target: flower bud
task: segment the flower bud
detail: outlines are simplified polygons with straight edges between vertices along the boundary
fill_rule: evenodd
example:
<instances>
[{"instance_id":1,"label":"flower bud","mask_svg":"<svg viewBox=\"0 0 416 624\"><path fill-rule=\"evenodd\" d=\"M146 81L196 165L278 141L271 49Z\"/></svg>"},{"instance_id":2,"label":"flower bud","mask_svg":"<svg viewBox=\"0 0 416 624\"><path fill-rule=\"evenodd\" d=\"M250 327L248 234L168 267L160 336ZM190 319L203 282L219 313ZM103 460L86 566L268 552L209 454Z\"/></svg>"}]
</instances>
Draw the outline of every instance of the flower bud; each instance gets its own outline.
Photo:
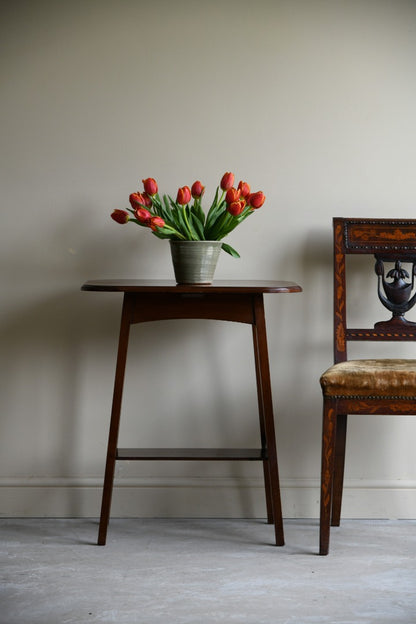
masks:
<instances>
[{"instance_id":1,"label":"flower bud","mask_svg":"<svg viewBox=\"0 0 416 624\"><path fill-rule=\"evenodd\" d=\"M116 222L120 224L124 224L128 222L130 218L129 214L126 210L115 209L111 215L111 218Z\"/></svg>"},{"instance_id":2,"label":"flower bud","mask_svg":"<svg viewBox=\"0 0 416 624\"><path fill-rule=\"evenodd\" d=\"M230 172L228 172L223 175L220 185L223 191L228 191L232 186L233 188L234 180L234 174Z\"/></svg>"},{"instance_id":3,"label":"flower bud","mask_svg":"<svg viewBox=\"0 0 416 624\"><path fill-rule=\"evenodd\" d=\"M202 197L202 196L204 192L205 188L200 181L195 181L192 186L191 189L191 193L193 198L196 199Z\"/></svg>"},{"instance_id":4,"label":"flower bud","mask_svg":"<svg viewBox=\"0 0 416 624\"><path fill-rule=\"evenodd\" d=\"M245 198L246 200L250 193L250 187L248 183L241 181L240 181L237 188L241 191L241 196Z\"/></svg>"},{"instance_id":5,"label":"flower bud","mask_svg":"<svg viewBox=\"0 0 416 624\"><path fill-rule=\"evenodd\" d=\"M250 194L249 199L248 197L248 202L252 208L257 209L261 207L264 203L265 199L265 195L260 191Z\"/></svg>"},{"instance_id":6,"label":"flower bud","mask_svg":"<svg viewBox=\"0 0 416 624\"><path fill-rule=\"evenodd\" d=\"M150 196L157 194L158 190L158 186L154 178L148 178L143 180L142 180L144 187L145 192Z\"/></svg>"},{"instance_id":7,"label":"flower bud","mask_svg":"<svg viewBox=\"0 0 416 624\"><path fill-rule=\"evenodd\" d=\"M181 205L185 205L189 203L191 199L191 191L189 187L185 186L178 189L178 191L176 201L178 203Z\"/></svg>"},{"instance_id":8,"label":"flower bud","mask_svg":"<svg viewBox=\"0 0 416 624\"><path fill-rule=\"evenodd\" d=\"M151 228L153 232L157 231L157 228L162 228L165 226L165 222L161 217L155 216L150 218L150 228Z\"/></svg>"},{"instance_id":9,"label":"flower bud","mask_svg":"<svg viewBox=\"0 0 416 624\"><path fill-rule=\"evenodd\" d=\"M241 191L232 187L233 188L228 189L225 199L227 204L230 204L239 200L241 195Z\"/></svg>"},{"instance_id":10,"label":"flower bud","mask_svg":"<svg viewBox=\"0 0 416 624\"><path fill-rule=\"evenodd\" d=\"M141 208L136 208L134 212L135 212L136 219L141 223L148 225L149 225L150 221L152 217L151 213L145 208L139 207Z\"/></svg>"},{"instance_id":11,"label":"flower bud","mask_svg":"<svg viewBox=\"0 0 416 624\"><path fill-rule=\"evenodd\" d=\"M246 205L245 199L241 199L243 200L235 201L227 205L227 210L231 215L236 217L240 215L243 211Z\"/></svg>"}]
</instances>

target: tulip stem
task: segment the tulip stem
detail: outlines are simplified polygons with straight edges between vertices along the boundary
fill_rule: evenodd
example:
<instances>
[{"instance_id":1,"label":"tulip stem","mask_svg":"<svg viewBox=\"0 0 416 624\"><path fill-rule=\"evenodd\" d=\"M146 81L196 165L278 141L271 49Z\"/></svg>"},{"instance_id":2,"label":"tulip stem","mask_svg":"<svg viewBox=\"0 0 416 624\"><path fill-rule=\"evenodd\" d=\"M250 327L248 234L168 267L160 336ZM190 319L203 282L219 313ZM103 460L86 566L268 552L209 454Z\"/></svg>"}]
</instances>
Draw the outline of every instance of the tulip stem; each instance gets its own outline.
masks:
<instances>
[{"instance_id":1,"label":"tulip stem","mask_svg":"<svg viewBox=\"0 0 416 624\"><path fill-rule=\"evenodd\" d=\"M187 206L183 205L183 217L187 228L191 238L191 240L196 240L191 230L188 219L187 218L186 211L186 207Z\"/></svg>"},{"instance_id":2,"label":"tulip stem","mask_svg":"<svg viewBox=\"0 0 416 624\"><path fill-rule=\"evenodd\" d=\"M166 230L166 229L171 231L173 233L178 237L183 240L187 240L186 236L185 236L176 229L172 227L165 223L165 225L160 229Z\"/></svg>"}]
</instances>

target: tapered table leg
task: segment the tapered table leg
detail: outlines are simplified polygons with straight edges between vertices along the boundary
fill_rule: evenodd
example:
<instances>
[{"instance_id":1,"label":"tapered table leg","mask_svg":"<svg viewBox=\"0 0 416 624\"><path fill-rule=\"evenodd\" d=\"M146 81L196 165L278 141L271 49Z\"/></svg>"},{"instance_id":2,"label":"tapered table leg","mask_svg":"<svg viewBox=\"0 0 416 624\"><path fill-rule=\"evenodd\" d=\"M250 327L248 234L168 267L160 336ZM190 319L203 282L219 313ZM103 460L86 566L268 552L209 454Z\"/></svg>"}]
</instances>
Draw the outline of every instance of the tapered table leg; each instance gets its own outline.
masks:
<instances>
[{"instance_id":1,"label":"tapered table leg","mask_svg":"<svg viewBox=\"0 0 416 624\"><path fill-rule=\"evenodd\" d=\"M131 302L129 296L125 294L124 298L118 347L118 351L114 386L112 408L108 441L106 464L102 500L98 540L98 545L105 545L111 505L114 477L120 419L125 370L129 337L131 309Z\"/></svg>"},{"instance_id":2,"label":"tapered table leg","mask_svg":"<svg viewBox=\"0 0 416 624\"><path fill-rule=\"evenodd\" d=\"M264 425L270 482L269 488L270 492L272 512L274 520L276 546L284 546L284 536L278 467L272 399L269 364L263 300L263 295L256 295L254 298L254 316L255 324L253 328L254 341L256 348L258 361L257 364L257 374L258 392L260 396L259 402L262 406Z\"/></svg>"},{"instance_id":3,"label":"tapered table leg","mask_svg":"<svg viewBox=\"0 0 416 624\"><path fill-rule=\"evenodd\" d=\"M259 354L258 336L256 327L253 324L253 340L255 363L257 387L258 405L260 426L261 448L267 458L267 447L265 429L264 406L262 388L261 368ZM271 525L274 521L271 484L270 479L269 460L264 458L263 463L263 468L265 489L267 516L267 522Z\"/></svg>"}]
</instances>

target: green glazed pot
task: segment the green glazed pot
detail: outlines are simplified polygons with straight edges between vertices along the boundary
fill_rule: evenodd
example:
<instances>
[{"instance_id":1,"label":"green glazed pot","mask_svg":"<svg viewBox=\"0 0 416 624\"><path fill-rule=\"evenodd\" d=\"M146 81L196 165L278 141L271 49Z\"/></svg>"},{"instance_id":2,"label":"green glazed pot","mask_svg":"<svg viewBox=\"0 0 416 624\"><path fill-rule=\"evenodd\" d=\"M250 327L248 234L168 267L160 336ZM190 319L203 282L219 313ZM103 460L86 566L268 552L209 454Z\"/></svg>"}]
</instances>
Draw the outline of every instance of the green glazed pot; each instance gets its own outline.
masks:
<instances>
[{"instance_id":1,"label":"green glazed pot","mask_svg":"<svg viewBox=\"0 0 416 624\"><path fill-rule=\"evenodd\" d=\"M211 284L212 282L222 244L222 241L192 241L170 240L171 253L175 276L176 280L178 284Z\"/></svg>"}]
</instances>

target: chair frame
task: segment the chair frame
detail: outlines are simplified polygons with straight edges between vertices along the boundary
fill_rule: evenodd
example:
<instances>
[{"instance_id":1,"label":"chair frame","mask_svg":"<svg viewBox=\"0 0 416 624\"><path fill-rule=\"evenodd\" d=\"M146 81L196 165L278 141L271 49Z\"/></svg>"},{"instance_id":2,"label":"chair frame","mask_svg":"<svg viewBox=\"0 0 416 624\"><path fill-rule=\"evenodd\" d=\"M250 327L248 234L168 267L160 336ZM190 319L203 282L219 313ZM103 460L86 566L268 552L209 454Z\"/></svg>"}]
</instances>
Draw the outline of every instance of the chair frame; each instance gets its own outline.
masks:
<instances>
[{"instance_id":1,"label":"chair frame","mask_svg":"<svg viewBox=\"0 0 416 624\"><path fill-rule=\"evenodd\" d=\"M377 262L394 262L399 261L416 263L416 220L406 219L383 219L333 218L334 254L334 364L347 361L347 342L352 341L411 341L416 339L416 323L409 322L404 318L403 305L397 309L389 307L393 312L392 320L376 323L372 329L350 329L347 324L346 303L346 254L374 255L376 259L376 272L379 276L380 284L380 273L377 269ZM387 396L339 396L329 397L324 395L322 439L320 529L319 555L327 555L329 551L330 526L340 526L345 460L345 452L348 414L358 414L403 415L416 414L416 397Z\"/></svg>"}]
</instances>

